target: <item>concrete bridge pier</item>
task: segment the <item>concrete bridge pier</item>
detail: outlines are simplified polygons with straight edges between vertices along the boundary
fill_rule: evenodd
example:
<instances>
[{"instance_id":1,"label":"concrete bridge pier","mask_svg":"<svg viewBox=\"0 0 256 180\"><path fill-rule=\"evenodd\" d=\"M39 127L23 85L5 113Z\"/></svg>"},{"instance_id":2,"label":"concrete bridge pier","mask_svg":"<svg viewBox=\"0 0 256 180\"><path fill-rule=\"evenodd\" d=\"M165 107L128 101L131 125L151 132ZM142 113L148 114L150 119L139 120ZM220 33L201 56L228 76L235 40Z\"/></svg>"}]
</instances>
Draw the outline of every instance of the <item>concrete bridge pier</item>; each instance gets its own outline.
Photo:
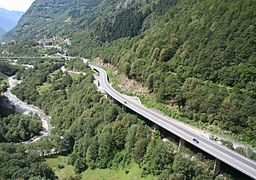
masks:
<instances>
[{"instance_id":1,"label":"concrete bridge pier","mask_svg":"<svg viewBox=\"0 0 256 180\"><path fill-rule=\"evenodd\" d=\"M114 101L116 99L112 99L114 98L106 93L107 97L110 101Z\"/></svg>"},{"instance_id":2,"label":"concrete bridge pier","mask_svg":"<svg viewBox=\"0 0 256 180\"><path fill-rule=\"evenodd\" d=\"M185 140L181 138L180 137L179 144L179 148L181 148L181 147L185 146Z\"/></svg>"},{"instance_id":3,"label":"concrete bridge pier","mask_svg":"<svg viewBox=\"0 0 256 180\"><path fill-rule=\"evenodd\" d=\"M123 105L122 106L122 110L126 112L127 112L127 107Z\"/></svg>"},{"instance_id":4,"label":"concrete bridge pier","mask_svg":"<svg viewBox=\"0 0 256 180\"><path fill-rule=\"evenodd\" d=\"M153 131L156 132L159 128L159 126L155 124L153 126Z\"/></svg>"},{"instance_id":5,"label":"concrete bridge pier","mask_svg":"<svg viewBox=\"0 0 256 180\"><path fill-rule=\"evenodd\" d=\"M214 168L214 174L217 175L219 174L220 170L221 161L219 159L215 159Z\"/></svg>"}]
</instances>

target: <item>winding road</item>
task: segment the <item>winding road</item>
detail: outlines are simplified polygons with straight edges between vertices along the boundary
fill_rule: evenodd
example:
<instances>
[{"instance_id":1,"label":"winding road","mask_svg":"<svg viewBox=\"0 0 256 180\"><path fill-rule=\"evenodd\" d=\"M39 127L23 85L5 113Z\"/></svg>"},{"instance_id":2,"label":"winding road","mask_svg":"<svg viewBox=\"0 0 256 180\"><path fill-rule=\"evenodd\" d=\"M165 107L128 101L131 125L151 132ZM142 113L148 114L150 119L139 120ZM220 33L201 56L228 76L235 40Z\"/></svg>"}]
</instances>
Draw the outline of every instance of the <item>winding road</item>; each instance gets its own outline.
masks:
<instances>
[{"instance_id":1,"label":"winding road","mask_svg":"<svg viewBox=\"0 0 256 180\"><path fill-rule=\"evenodd\" d=\"M103 69L99 67L94 65L90 65L92 69L96 70L99 74L99 82L100 86L105 92L107 94L120 103L130 109L163 128L176 135L186 141L192 144L200 149L232 167L254 179L256 179L256 162L253 161L241 155L236 152L231 150L208 139L188 129L175 121L173 118L167 117L158 112L149 109L137 102L132 100L127 96L122 94L117 91L109 84L107 74ZM50 132L52 128L49 117L45 115L43 111L35 106L24 103L11 93L11 89L16 85L12 85L14 80L12 76L9 79L10 87L4 94L12 103L16 108L17 111L23 112L31 112L38 115L41 119L43 124L44 131L42 136L33 139L33 141L36 141L42 137L47 136ZM198 142L194 141L195 138Z\"/></svg>"},{"instance_id":2,"label":"winding road","mask_svg":"<svg viewBox=\"0 0 256 180\"><path fill-rule=\"evenodd\" d=\"M256 180L256 162L253 161L221 145L217 144L210 140L205 138L198 134L191 131L185 127L175 122L173 118L167 117L162 115L162 114L149 109L140 104L130 100L127 96L123 95L115 90L109 83L106 71L99 67L94 65L90 65L92 69L96 70L99 74L100 78L99 79L99 83L102 89L110 96L118 102L149 120L165 129L197 147L207 153L238 170L243 173ZM193 139L197 139L198 143L193 140Z\"/></svg>"}]
</instances>

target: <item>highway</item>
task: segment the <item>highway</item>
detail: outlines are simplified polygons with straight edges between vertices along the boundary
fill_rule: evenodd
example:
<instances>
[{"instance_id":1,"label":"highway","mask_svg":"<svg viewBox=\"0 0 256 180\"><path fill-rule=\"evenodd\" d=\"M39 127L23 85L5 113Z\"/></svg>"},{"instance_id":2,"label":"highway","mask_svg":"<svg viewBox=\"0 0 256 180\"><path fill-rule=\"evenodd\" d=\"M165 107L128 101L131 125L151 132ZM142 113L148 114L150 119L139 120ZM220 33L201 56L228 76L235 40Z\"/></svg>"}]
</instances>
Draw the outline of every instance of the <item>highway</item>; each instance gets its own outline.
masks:
<instances>
[{"instance_id":1,"label":"highway","mask_svg":"<svg viewBox=\"0 0 256 180\"><path fill-rule=\"evenodd\" d=\"M94 65L90 65L92 69L96 70L99 74L100 77L99 80L100 85L107 94L120 103L130 109L163 128L174 134L197 147L207 153L238 170L243 173L256 180L256 162L253 161L241 155L236 152L231 150L208 139L207 139L200 135L194 133L182 126L174 122L174 118L167 117L157 112L151 110L138 103L132 101L128 98L118 92L109 84L107 74L103 69L99 67ZM192 138L196 138L200 143L196 143Z\"/></svg>"}]
</instances>

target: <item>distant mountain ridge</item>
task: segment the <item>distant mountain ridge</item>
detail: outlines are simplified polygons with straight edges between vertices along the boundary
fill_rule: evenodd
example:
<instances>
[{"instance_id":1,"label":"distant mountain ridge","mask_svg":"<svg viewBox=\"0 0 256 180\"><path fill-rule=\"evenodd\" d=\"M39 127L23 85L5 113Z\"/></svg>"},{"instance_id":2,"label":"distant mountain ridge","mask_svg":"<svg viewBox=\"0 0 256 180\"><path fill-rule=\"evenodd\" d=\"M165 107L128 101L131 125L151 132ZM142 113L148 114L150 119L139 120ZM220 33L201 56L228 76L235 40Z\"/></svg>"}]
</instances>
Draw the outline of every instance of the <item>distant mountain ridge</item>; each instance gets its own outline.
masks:
<instances>
[{"instance_id":1,"label":"distant mountain ridge","mask_svg":"<svg viewBox=\"0 0 256 180\"><path fill-rule=\"evenodd\" d=\"M5 9L1 8L0 9L0 29L3 29L1 30L0 30L0 34L7 32L14 28L17 24L19 20L22 16L24 13L25 12L13 11L9 11Z\"/></svg>"},{"instance_id":2,"label":"distant mountain ridge","mask_svg":"<svg viewBox=\"0 0 256 180\"><path fill-rule=\"evenodd\" d=\"M4 35L6 33L0 26L0 37Z\"/></svg>"}]
</instances>

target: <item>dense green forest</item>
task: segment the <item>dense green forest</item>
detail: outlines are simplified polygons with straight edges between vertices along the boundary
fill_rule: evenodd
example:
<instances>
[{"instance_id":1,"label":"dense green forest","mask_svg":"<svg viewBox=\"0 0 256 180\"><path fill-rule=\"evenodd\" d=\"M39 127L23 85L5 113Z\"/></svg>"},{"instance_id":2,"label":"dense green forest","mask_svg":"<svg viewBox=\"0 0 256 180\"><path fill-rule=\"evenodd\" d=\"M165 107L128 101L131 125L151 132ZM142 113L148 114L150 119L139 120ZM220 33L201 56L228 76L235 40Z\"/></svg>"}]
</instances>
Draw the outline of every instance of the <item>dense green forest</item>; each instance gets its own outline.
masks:
<instances>
[{"instance_id":1,"label":"dense green forest","mask_svg":"<svg viewBox=\"0 0 256 180\"><path fill-rule=\"evenodd\" d=\"M38 135L42 128L39 118L31 115L27 116L19 114L15 114L15 111L12 109L5 106L7 105L8 101L9 100L0 94L0 110L1 108L0 115L0 143L5 142L19 142L28 140L33 137L33 136ZM6 62L2 61L0 61L0 91L1 93L6 90L6 89L8 85L6 79L9 76L11 76L15 74L18 70L19 69L15 67L10 65Z\"/></svg>"},{"instance_id":2,"label":"dense green forest","mask_svg":"<svg viewBox=\"0 0 256 180\"><path fill-rule=\"evenodd\" d=\"M53 170L44 163L42 163L42 159L36 154L28 153L27 149L24 145L14 144L11 143L15 143L28 140L36 135L38 135L41 130L41 123L39 118L35 117L18 114L16 114L14 110L6 107L4 101L6 101L4 97L0 96L0 151L0 179L8 180L21 178L24 179L44 179L42 178L51 179L56 179Z\"/></svg>"},{"instance_id":3,"label":"dense green forest","mask_svg":"<svg viewBox=\"0 0 256 180\"><path fill-rule=\"evenodd\" d=\"M56 179L56 178L53 171L44 163L42 163L40 157L24 152L27 150L21 145L17 145L1 143L0 146L0 179L8 180L17 179L49 179L53 180Z\"/></svg>"},{"instance_id":4,"label":"dense green forest","mask_svg":"<svg viewBox=\"0 0 256 180\"><path fill-rule=\"evenodd\" d=\"M159 177L159 179L189 179L193 178L200 179L213 179L223 177L231 179L233 178L223 169L220 176L215 177L213 173L214 161L205 157L200 152L192 152L185 148L178 149L176 141L163 141L163 136L158 130L154 131L146 121L138 117L134 114L128 113L118 105L107 99L97 91L96 87L93 83L93 73L81 60L78 59L68 62L66 66L68 69L86 72L86 75L80 74L74 76L68 72L63 72L59 69L65 64L59 61L36 62L34 68L30 69L19 68L16 74L17 78L22 78L24 81L13 90L19 98L40 107L51 117L54 128L51 136L43 138L38 142L26 145L12 147L11 151L8 144L1 144L0 147L4 147L0 152L9 159L8 166L4 166L5 158L0 163L1 176L5 179L36 177L53 179L55 178L52 171L43 161L42 155L47 156L54 150L67 155L69 160L68 163L73 166L78 176L87 169L102 169L109 168L116 169L125 168L130 164L135 162L142 170L141 177L145 177L150 174ZM17 142L17 139L27 138L32 136L35 129L40 128L36 121L31 121L31 117L21 117L18 115L3 115L7 117L1 119L1 123L11 122L11 125L0 126L6 134L0 136L3 142ZM9 136L10 132L14 133L17 136ZM22 129L22 124L29 128ZM18 173L12 173L15 169ZM22 159L18 158L21 156L25 157ZM11 114L15 112L8 112Z\"/></svg>"},{"instance_id":5,"label":"dense green forest","mask_svg":"<svg viewBox=\"0 0 256 180\"><path fill-rule=\"evenodd\" d=\"M94 1L88 0L84 1L78 0L71 2L67 1L63 2L49 0L45 1L37 0L21 20L19 24L9 35L21 39L58 35L72 38L72 45L69 49L70 54L74 55L95 57L100 56L103 60L116 66L120 72L131 78L141 82L151 90L153 96L160 102L167 104L172 104L179 107L179 114L194 121L216 126L240 136L242 140L255 146L256 114L256 98L255 94L256 86L256 56L255 52L256 48L256 29L256 16L254 0L220 1L202 0L155 0L149 2L145 0L123 1L114 1L104 0ZM43 7L48 7L46 12Z\"/></svg>"},{"instance_id":6,"label":"dense green forest","mask_svg":"<svg viewBox=\"0 0 256 180\"><path fill-rule=\"evenodd\" d=\"M19 74L25 77L23 84L17 86L14 92L21 98L39 106L45 110L52 118L52 123L54 127L52 136L30 145L29 149L48 152L54 148L58 151L63 152L69 155L69 163L74 166L77 175L87 169L103 168L124 168L132 162L136 162L142 169L142 177L149 174L158 175L160 179L175 179L179 178L184 179L191 179L192 177L200 179L214 179L213 170L213 160L207 159L200 153L196 154L186 149L181 149L178 151L178 145L170 141L166 142L162 141L162 137L159 131L153 131L144 121L133 114L127 113L118 105L107 99L98 92L93 82L93 76L92 71L85 66L86 76L82 75L75 78L59 70L52 72L46 70L50 67L43 64L39 66L40 68L19 72ZM23 94L22 91L23 87L33 87L32 82L39 86L45 86L47 82L47 89L40 93L36 93L34 88L28 88L29 93ZM41 76L37 76L44 71L47 78L40 85L37 83ZM203 163L198 165L191 157L195 158ZM36 98L30 99L32 93ZM225 175L225 177L232 178L229 176ZM36 91L40 91L39 87ZM59 138L60 134L63 138Z\"/></svg>"},{"instance_id":7,"label":"dense green forest","mask_svg":"<svg viewBox=\"0 0 256 180\"><path fill-rule=\"evenodd\" d=\"M67 46L69 55L92 58L99 57L106 63L114 65L120 73L138 81L150 90L150 94L157 102L177 107L177 113L193 122L200 122L207 126L213 125L219 127L219 131L227 130L241 137L243 141L256 146L256 28L256 3L252 0L221 1L203 0L85 0L36 0L32 6L21 19L17 27L7 34L7 38L18 40L0 48L3 55L39 56L58 52L54 50L44 51L34 43L42 37L51 37L56 36L67 37L72 40L72 46ZM171 141L163 142L159 131L154 131L140 118L124 111L121 107L106 99L100 94L92 83L93 79L92 72L78 60L69 63L65 66L73 71L86 71L86 76L63 72L59 69L65 63L39 60L25 60L19 63L31 63L35 65L34 69L27 69L21 68L17 73L18 79L23 79L23 83L12 91L21 99L38 106L52 117L53 130L52 135L26 147L37 156L55 149L59 152L68 154L70 164L74 166L77 175L87 169L102 168L124 168L133 161L137 163L142 170L141 177L150 174L157 175L161 179L212 179L231 178L227 175L214 177L213 172L213 161L205 158L202 154L190 152L186 149L177 150L177 145ZM0 178L8 179L36 176L53 179L52 172L44 163L39 162L35 165L39 170L34 173L34 163L41 159L37 157L30 157L30 153L25 153L23 162L19 157L24 154L25 150L14 150L14 154L10 154L10 149L1 149L0 154L15 162L8 167L3 166L4 161L0 161L0 168L6 168ZM12 141L17 134L21 140L25 137L30 137L26 128L17 130L25 133L13 133L11 124L0 130L0 139L6 142ZM4 79L8 76L13 75L17 70L0 61L0 78L1 86L0 91L4 91L7 85ZM27 123L27 118L16 115L12 115L1 119L1 123L8 124L12 118L17 120L12 122L17 125L18 121ZM12 167L20 167L19 174L10 174ZM49 171L49 177L43 173ZM236 175L235 179L242 178Z\"/></svg>"},{"instance_id":8,"label":"dense green forest","mask_svg":"<svg viewBox=\"0 0 256 180\"><path fill-rule=\"evenodd\" d=\"M28 140L37 135L38 135L42 128L41 122L39 118L38 117L21 115L20 114L16 114L14 115L10 115L6 117L1 117L0 120L0 143L5 142L19 142ZM1 109L2 112L5 109Z\"/></svg>"},{"instance_id":9,"label":"dense green forest","mask_svg":"<svg viewBox=\"0 0 256 180\"><path fill-rule=\"evenodd\" d=\"M0 46L0 51L2 52L2 56L15 56L15 57L27 55L34 56L39 56L40 52L36 45L33 41L28 40L26 43L20 43L12 42L5 45Z\"/></svg>"},{"instance_id":10,"label":"dense green forest","mask_svg":"<svg viewBox=\"0 0 256 180\"><path fill-rule=\"evenodd\" d=\"M10 76L14 75L17 70L17 68L8 64L8 63L2 60L0 60L0 73L3 75ZM0 77L3 79L3 76Z\"/></svg>"},{"instance_id":11,"label":"dense green forest","mask_svg":"<svg viewBox=\"0 0 256 180\"><path fill-rule=\"evenodd\" d=\"M35 40L28 39L21 42L15 42L17 41L10 42L6 44L2 45L0 45L0 48L1 56L8 57L26 57L24 56L33 57L41 57L46 55L51 56L56 55L56 53L60 53L61 51L62 50L55 48L57 47L51 47L45 48L38 44L37 40ZM37 59L19 59L19 63L22 64L35 64L35 62L39 61L39 60ZM43 61L44 60L40 60L41 61Z\"/></svg>"},{"instance_id":12,"label":"dense green forest","mask_svg":"<svg viewBox=\"0 0 256 180\"><path fill-rule=\"evenodd\" d=\"M15 145L10 143L15 143L28 140L36 135L38 135L42 128L41 122L38 117L32 116L22 115L17 113L12 109L6 106L8 100L6 97L2 96L2 92L6 90L7 86L7 77L15 74L18 69L1 60L0 63L0 86L1 84L0 93L0 157L0 179L8 180L21 178L24 179L44 179L42 178L51 179L56 179L52 170L44 163L42 163L40 157L26 152L27 149L22 145Z\"/></svg>"},{"instance_id":13,"label":"dense green forest","mask_svg":"<svg viewBox=\"0 0 256 180\"><path fill-rule=\"evenodd\" d=\"M4 75L1 71L0 74L0 93L1 93L6 90L7 86L7 82L5 81L6 77L6 75Z\"/></svg>"},{"instance_id":14,"label":"dense green forest","mask_svg":"<svg viewBox=\"0 0 256 180\"><path fill-rule=\"evenodd\" d=\"M179 108L182 115L194 121L200 121L209 125L213 124L218 126L224 130L228 130L234 133L243 136L245 141L249 142L255 146L256 105L255 86L256 78L255 35L255 3L252 1L230 1L226 2L222 1L200 1L182 1L175 6L167 10L160 16L156 15L148 20L149 28L139 36L131 39L124 39L112 42L103 47L103 53L100 51L100 57L104 58L105 62L109 62L117 66L119 70L128 76L141 82L151 90L159 102L168 103L173 100Z\"/></svg>"},{"instance_id":15,"label":"dense green forest","mask_svg":"<svg viewBox=\"0 0 256 180\"><path fill-rule=\"evenodd\" d=\"M8 64L8 63L3 60L0 59L0 96L1 94L5 89L6 91L7 85L7 84L6 80L8 76L11 76L15 74L17 70L17 68Z\"/></svg>"}]
</instances>

